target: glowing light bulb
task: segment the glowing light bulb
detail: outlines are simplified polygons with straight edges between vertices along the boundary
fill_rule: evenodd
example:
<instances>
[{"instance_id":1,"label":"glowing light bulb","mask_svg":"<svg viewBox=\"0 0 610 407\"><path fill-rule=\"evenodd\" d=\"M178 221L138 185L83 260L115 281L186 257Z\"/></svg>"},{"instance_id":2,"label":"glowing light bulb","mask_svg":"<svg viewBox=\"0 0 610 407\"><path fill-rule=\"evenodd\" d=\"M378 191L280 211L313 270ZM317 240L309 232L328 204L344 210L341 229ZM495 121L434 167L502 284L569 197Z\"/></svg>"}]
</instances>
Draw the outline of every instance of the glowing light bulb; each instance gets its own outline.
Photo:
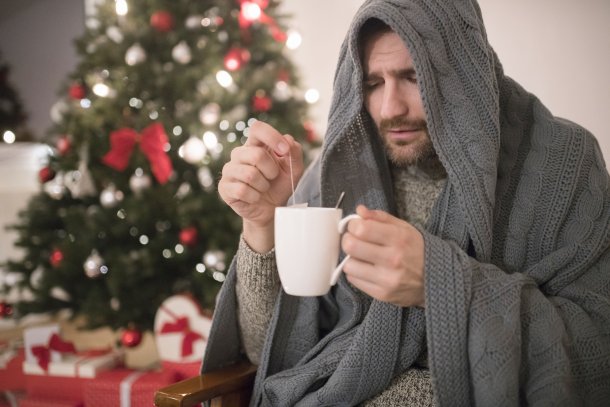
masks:
<instances>
[{"instance_id":1,"label":"glowing light bulb","mask_svg":"<svg viewBox=\"0 0 610 407\"><path fill-rule=\"evenodd\" d=\"M307 103L311 104L315 103L319 100L320 96L319 91L315 89L311 89L307 90L305 94L305 99Z\"/></svg>"},{"instance_id":2,"label":"glowing light bulb","mask_svg":"<svg viewBox=\"0 0 610 407\"><path fill-rule=\"evenodd\" d=\"M128 10L128 6L126 0L115 0L115 4L116 14L120 16L124 16L127 14Z\"/></svg>"},{"instance_id":3,"label":"glowing light bulb","mask_svg":"<svg viewBox=\"0 0 610 407\"><path fill-rule=\"evenodd\" d=\"M92 89L94 94L101 97L108 97L110 94L110 88L106 85L102 83L98 83L94 85Z\"/></svg>"},{"instance_id":4,"label":"glowing light bulb","mask_svg":"<svg viewBox=\"0 0 610 407\"><path fill-rule=\"evenodd\" d=\"M286 41L286 45L288 49L294 50L298 48L301 44L302 42L302 38L299 32L293 30L289 30L288 32L288 36Z\"/></svg>"},{"instance_id":5,"label":"glowing light bulb","mask_svg":"<svg viewBox=\"0 0 610 407\"><path fill-rule=\"evenodd\" d=\"M14 143L16 139L16 137L15 133L10 130L6 130L3 135L3 139L5 143L10 144Z\"/></svg>"},{"instance_id":6,"label":"glowing light bulb","mask_svg":"<svg viewBox=\"0 0 610 407\"><path fill-rule=\"evenodd\" d=\"M218 139L215 133L214 133L210 131L206 131L203 136L203 141L207 149L211 150L215 149L218 144Z\"/></svg>"},{"instance_id":7,"label":"glowing light bulb","mask_svg":"<svg viewBox=\"0 0 610 407\"><path fill-rule=\"evenodd\" d=\"M247 2L242 3L241 11L242 15L245 19L249 21L253 21L257 20L261 17L262 11L259 5L255 3L245 1Z\"/></svg>"},{"instance_id":8,"label":"glowing light bulb","mask_svg":"<svg viewBox=\"0 0 610 407\"><path fill-rule=\"evenodd\" d=\"M230 87L233 83L233 79L232 77L227 71L221 70L216 74L216 78L218 82L222 87L226 88Z\"/></svg>"}]
</instances>

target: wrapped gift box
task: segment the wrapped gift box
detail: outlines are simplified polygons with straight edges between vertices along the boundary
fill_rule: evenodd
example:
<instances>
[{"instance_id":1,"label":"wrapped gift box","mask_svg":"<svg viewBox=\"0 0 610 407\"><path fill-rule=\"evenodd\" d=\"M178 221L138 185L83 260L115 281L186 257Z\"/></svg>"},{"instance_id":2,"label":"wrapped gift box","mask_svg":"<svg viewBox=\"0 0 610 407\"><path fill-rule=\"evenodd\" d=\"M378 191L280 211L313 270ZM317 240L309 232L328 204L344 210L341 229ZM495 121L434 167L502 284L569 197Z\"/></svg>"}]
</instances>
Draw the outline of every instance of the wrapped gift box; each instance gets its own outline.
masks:
<instances>
[{"instance_id":1,"label":"wrapped gift box","mask_svg":"<svg viewBox=\"0 0 610 407\"><path fill-rule=\"evenodd\" d=\"M46 326L29 328L24 331L25 353L25 359L23 363L23 372L28 375L41 375L88 378L95 378L99 371L111 369L119 365L123 358L122 353L116 350L91 350L78 352L72 343L63 341L60 337L58 324Z\"/></svg>"},{"instance_id":2,"label":"wrapped gift box","mask_svg":"<svg viewBox=\"0 0 610 407\"><path fill-rule=\"evenodd\" d=\"M56 399L47 397L35 396L27 396L19 401L19 407L84 407L84 404L80 401L72 401L60 399Z\"/></svg>"},{"instance_id":3,"label":"wrapped gift box","mask_svg":"<svg viewBox=\"0 0 610 407\"><path fill-rule=\"evenodd\" d=\"M16 391L25 389L25 376L22 369L22 365L24 360L24 349L22 348L16 350L7 348L0 353L0 391Z\"/></svg>"},{"instance_id":4,"label":"wrapped gift box","mask_svg":"<svg viewBox=\"0 0 610 407\"><path fill-rule=\"evenodd\" d=\"M163 369L169 371L176 371L183 378L199 375L201 362L204 354L212 322L211 315L206 315L192 297L185 295L176 295L168 298L162 303L156 313L154 326L156 346Z\"/></svg>"},{"instance_id":5,"label":"wrapped gift box","mask_svg":"<svg viewBox=\"0 0 610 407\"><path fill-rule=\"evenodd\" d=\"M44 375L26 375L26 392L29 398L48 398L52 400L67 402L83 402L85 384L96 379L72 377L64 377Z\"/></svg>"},{"instance_id":6,"label":"wrapped gift box","mask_svg":"<svg viewBox=\"0 0 610 407\"><path fill-rule=\"evenodd\" d=\"M175 372L167 371L140 371L128 369L117 369L100 373L95 380L91 380L85 384L84 393L84 401L86 407L149 407L152 405L155 391L160 388L173 383L180 379L179 375Z\"/></svg>"}]
</instances>

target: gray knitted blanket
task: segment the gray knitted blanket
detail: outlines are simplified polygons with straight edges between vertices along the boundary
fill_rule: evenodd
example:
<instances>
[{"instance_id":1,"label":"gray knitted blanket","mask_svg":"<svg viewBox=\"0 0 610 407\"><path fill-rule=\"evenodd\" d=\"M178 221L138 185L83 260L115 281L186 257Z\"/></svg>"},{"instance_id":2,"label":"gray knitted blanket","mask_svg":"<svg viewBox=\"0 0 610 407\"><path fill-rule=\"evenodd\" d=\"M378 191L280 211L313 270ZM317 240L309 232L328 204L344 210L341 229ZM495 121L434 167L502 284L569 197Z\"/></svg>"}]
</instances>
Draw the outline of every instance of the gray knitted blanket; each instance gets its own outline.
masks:
<instances>
[{"instance_id":1,"label":"gray knitted blanket","mask_svg":"<svg viewBox=\"0 0 610 407\"><path fill-rule=\"evenodd\" d=\"M487 40L478 5L472 0L369 0L359 9L343 45L336 74L333 101L322 155L301 181L297 193L312 205L333 206L341 191L347 192L342 206L349 214L358 203L395 213L389 170L379 139L362 107L362 72L359 60L358 31L367 18L381 18L403 38L413 56L433 144L447 172L447 183L436 203L424 233L425 245L426 309L398 307L372 300L350 287L343 277L329 295L317 298L298 298L279 293L258 373L251 405L304 406L356 405L387 388L393 378L412 366L426 344L436 401L440 406L605 405L610 401L610 179L595 139L584 128L553 116L538 100L505 75ZM221 291L203 365L206 371L241 358L235 306L235 271L233 267Z\"/></svg>"}]
</instances>

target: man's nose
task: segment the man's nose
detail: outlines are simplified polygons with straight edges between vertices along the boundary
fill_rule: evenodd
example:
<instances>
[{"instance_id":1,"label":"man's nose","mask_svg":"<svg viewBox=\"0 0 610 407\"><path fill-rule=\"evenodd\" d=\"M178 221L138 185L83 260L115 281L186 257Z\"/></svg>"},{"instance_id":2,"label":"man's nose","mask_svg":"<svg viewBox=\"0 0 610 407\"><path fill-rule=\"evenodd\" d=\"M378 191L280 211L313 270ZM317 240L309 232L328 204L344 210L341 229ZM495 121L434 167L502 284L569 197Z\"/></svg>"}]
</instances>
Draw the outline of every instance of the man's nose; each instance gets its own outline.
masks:
<instances>
[{"instance_id":1,"label":"man's nose","mask_svg":"<svg viewBox=\"0 0 610 407\"><path fill-rule=\"evenodd\" d=\"M399 86L388 82L384 88L383 98L380 115L382 119L390 119L401 116L407 115L409 110L407 100L407 95L402 92Z\"/></svg>"}]
</instances>

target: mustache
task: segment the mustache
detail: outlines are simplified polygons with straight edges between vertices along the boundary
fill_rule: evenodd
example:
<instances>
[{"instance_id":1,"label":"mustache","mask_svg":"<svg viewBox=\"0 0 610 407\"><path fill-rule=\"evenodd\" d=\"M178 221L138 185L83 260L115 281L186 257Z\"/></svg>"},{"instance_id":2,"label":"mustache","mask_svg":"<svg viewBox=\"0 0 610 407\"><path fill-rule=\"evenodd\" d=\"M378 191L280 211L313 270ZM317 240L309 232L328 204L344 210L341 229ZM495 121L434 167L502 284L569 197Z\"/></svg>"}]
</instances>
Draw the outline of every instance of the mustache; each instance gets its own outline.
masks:
<instances>
[{"instance_id":1,"label":"mustache","mask_svg":"<svg viewBox=\"0 0 610 407\"><path fill-rule=\"evenodd\" d=\"M422 119L416 120L412 120L402 117L397 117L393 118L380 120L379 129L381 134L385 134L388 130L393 129L399 128L406 129L422 129L427 131L427 125L426 121Z\"/></svg>"}]
</instances>

